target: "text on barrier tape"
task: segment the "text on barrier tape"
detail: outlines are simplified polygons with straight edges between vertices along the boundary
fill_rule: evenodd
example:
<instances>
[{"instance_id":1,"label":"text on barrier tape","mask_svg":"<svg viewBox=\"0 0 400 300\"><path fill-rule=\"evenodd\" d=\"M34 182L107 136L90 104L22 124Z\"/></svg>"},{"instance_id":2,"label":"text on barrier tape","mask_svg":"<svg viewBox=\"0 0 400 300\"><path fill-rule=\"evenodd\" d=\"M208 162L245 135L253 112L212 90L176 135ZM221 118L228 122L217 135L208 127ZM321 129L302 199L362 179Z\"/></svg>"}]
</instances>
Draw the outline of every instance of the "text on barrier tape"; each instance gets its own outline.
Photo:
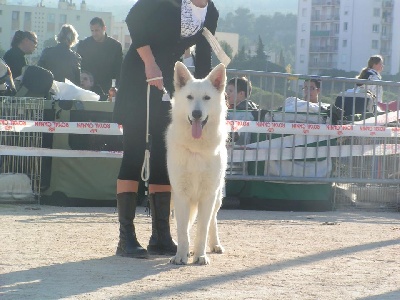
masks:
<instances>
[{"instance_id":1,"label":"text on barrier tape","mask_svg":"<svg viewBox=\"0 0 400 300\"><path fill-rule=\"evenodd\" d=\"M242 132L280 134L319 135L325 135L334 137L347 136L374 137L398 137L400 133L400 127L388 127L380 125L371 125L372 120L377 124L384 121L388 123L389 119L397 118L397 111L386 115L375 118L371 118L363 121L363 123L357 122L353 124L345 125L314 124L298 123L270 122L245 121L233 120L226 120L227 130L231 132ZM122 126L115 123L87 122L64 122L42 121L14 120L10 120L0 119L0 131L7 132L28 132L51 133L82 134L109 135L122 135Z\"/></svg>"}]
</instances>

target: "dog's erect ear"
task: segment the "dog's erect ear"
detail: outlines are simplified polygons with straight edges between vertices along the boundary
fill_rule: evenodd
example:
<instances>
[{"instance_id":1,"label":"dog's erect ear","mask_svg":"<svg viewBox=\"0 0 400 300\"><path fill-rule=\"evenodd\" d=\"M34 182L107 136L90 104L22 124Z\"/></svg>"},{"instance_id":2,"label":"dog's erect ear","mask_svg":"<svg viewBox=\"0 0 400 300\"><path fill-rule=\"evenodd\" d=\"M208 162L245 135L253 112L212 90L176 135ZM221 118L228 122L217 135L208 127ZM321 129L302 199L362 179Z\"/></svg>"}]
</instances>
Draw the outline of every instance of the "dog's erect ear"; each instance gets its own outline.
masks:
<instances>
[{"instance_id":1,"label":"dog's erect ear","mask_svg":"<svg viewBox=\"0 0 400 300\"><path fill-rule=\"evenodd\" d=\"M193 79L193 77L190 72L187 68L182 62L178 61L175 64L174 78L174 82L175 90L179 90L180 88L184 87L189 80Z\"/></svg>"},{"instance_id":2,"label":"dog's erect ear","mask_svg":"<svg viewBox=\"0 0 400 300\"><path fill-rule=\"evenodd\" d=\"M226 78L226 70L225 66L221 63L215 67L210 73L207 77L211 82L214 87L220 92L222 92L225 90Z\"/></svg>"}]
</instances>

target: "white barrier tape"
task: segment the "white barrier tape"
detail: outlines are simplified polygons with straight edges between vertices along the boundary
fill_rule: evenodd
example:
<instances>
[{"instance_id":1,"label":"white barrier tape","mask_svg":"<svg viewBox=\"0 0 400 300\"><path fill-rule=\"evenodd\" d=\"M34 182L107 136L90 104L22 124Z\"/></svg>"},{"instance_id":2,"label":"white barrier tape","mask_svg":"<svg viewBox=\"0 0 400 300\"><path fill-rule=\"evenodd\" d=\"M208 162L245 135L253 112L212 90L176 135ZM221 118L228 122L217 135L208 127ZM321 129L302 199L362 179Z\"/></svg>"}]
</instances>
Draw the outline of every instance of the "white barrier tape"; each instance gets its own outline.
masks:
<instances>
[{"instance_id":1,"label":"white barrier tape","mask_svg":"<svg viewBox=\"0 0 400 300\"><path fill-rule=\"evenodd\" d=\"M86 134L114 135L122 135L122 126L115 123L87 122L65 122L43 121L14 120L8 120L0 119L0 131L11 132L28 132L51 133Z\"/></svg>"},{"instance_id":2,"label":"white barrier tape","mask_svg":"<svg viewBox=\"0 0 400 300\"><path fill-rule=\"evenodd\" d=\"M30 147L4 146L0 146L0 155L25 156L51 157L59 157L72 158L83 157L90 158L88 157L99 158L122 158L122 152L102 151L93 151L79 150L57 149L40 148Z\"/></svg>"},{"instance_id":3,"label":"white barrier tape","mask_svg":"<svg viewBox=\"0 0 400 300\"><path fill-rule=\"evenodd\" d=\"M263 161L302 159L321 159L337 157L374 156L383 156L400 154L400 145L394 144L378 145L353 145L310 147L303 147L279 149L261 149L257 150L249 149L241 149L233 150L233 153L228 152L228 161L236 163L240 162ZM56 149L10 146L0 146L0 155L25 156L52 157L77 158L79 157L94 158L122 158L122 152L102 151L71 150L65 149Z\"/></svg>"},{"instance_id":4,"label":"white barrier tape","mask_svg":"<svg viewBox=\"0 0 400 300\"><path fill-rule=\"evenodd\" d=\"M347 136L370 137L399 137L400 133L400 127L391 127L367 125L339 125L317 124L292 123L272 122L239 121L238 121L227 121L228 130L232 132L246 132L259 133L282 134L317 135L325 135L333 137Z\"/></svg>"},{"instance_id":5,"label":"white barrier tape","mask_svg":"<svg viewBox=\"0 0 400 300\"><path fill-rule=\"evenodd\" d=\"M269 161L290 160L294 159L298 160L307 159L322 159L338 157L375 156L383 156L400 154L400 145L394 144L382 144L380 145L349 145L335 146L307 147L302 147L279 149L267 149L251 150L246 149L234 150L232 155L228 153L228 161L235 163L257 161Z\"/></svg>"},{"instance_id":6,"label":"white barrier tape","mask_svg":"<svg viewBox=\"0 0 400 300\"><path fill-rule=\"evenodd\" d=\"M328 136L317 136L291 135L280 138L275 138L270 140L255 142L256 143L246 144L246 148L254 149L255 148L261 149L272 148L278 148L280 149L289 147L298 146L314 143L326 141L332 139Z\"/></svg>"},{"instance_id":7,"label":"white barrier tape","mask_svg":"<svg viewBox=\"0 0 400 300\"><path fill-rule=\"evenodd\" d=\"M346 136L375 137L399 137L400 127L388 127L377 125L369 125L358 122L353 125L339 125L317 124L293 123L244 121L236 120L227 120L226 123L228 131L235 132L268 133L279 134L294 134L315 136L316 135L325 135L333 137ZM122 126L115 123L87 122L65 122L43 121L13 120L8 120L0 119L0 132L29 132L52 133L83 134L110 135L122 135ZM384 115L384 121L395 116L389 113L388 116ZM383 120L382 116L378 116L380 122ZM394 113L397 120L397 112Z\"/></svg>"}]
</instances>

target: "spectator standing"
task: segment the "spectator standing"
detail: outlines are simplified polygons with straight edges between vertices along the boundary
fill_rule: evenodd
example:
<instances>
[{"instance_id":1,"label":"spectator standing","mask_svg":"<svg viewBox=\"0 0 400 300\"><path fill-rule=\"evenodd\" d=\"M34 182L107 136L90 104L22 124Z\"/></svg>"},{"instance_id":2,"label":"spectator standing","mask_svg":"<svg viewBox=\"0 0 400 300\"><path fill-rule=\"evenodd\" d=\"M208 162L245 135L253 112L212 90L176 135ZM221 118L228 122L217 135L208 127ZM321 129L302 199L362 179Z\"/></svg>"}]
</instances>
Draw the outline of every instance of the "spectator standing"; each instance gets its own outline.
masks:
<instances>
[{"instance_id":1,"label":"spectator standing","mask_svg":"<svg viewBox=\"0 0 400 300\"><path fill-rule=\"evenodd\" d=\"M123 56L121 43L107 35L106 30L106 26L103 19L96 17L90 21L90 28L92 36L80 41L77 46L77 51L82 58L82 69L83 69L89 72L93 75L95 84L100 86L102 90L107 92L111 88L112 79L119 81L122 59Z\"/></svg>"},{"instance_id":2,"label":"spectator standing","mask_svg":"<svg viewBox=\"0 0 400 300\"><path fill-rule=\"evenodd\" d=\"M175 254L177 247L170 234L170 213L171 191L166 165L165 131L170 121L169 117L170 101L162 101L164 86L172 95L173 91L173 78L175 61L179 61L186 49L196 44L195 78L203 78L211 71L211 48L202 33L204 28L215 34L219 14L212 0L138 0L133 6L128 15L126 21L132 40L132 44L123 62L119 87L114 109L114 121L123 125L123 157L117 183L117 202L120 231L117 255L133 257L147 257L147 252L137 241L133 223L137 204L137 194L146 146L147 79L151 86L149 107L149 132L152 137L149 186L152 221L152 234L147 249L150 254Z\"/></svg>"},{"instance_id":3,"label":"spectator standing","mask_svg":"<svg viewBox=\"0 0 400 300\"><path fill-rule=\"evenodd\" d=\"M14 79L18 77L22 74L22 69L28 64L27 60L25 56L31 54L35 51L38 42L37 37L35 33L30 31L23 31L17 30L14 35L11 44L11 48L4 54L3 58L6 63L10 68Z\"/></svg>"},{"instance_id":4,"label":"spectator standing","mask_svg":"<svg viewBox=\"0 0 400 300\"><path fill-rule=\"evenodd\" d=\"M69 24L64 24L56 38L57 42L58 42L56 46L44 49L38 62L38 66L42 67L52 72L56 81L65 82L65 79L69 79L73 83L78 86L80 85L80 81L81 59L80 55L70 48L77 44L78 40L78 34L73 26Z\"/></svg>"}]
</instances>

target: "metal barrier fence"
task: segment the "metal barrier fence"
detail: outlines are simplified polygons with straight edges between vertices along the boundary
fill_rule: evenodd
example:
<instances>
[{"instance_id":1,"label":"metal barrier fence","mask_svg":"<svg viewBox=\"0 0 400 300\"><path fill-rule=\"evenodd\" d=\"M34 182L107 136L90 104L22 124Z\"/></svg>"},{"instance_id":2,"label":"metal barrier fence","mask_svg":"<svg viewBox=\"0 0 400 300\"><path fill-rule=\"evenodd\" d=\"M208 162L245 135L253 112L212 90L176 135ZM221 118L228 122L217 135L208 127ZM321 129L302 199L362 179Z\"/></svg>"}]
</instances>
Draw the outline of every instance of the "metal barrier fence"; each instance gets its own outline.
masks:
<instances>
[{"instance_id":1,"label":"metal barrier fence","mask_svg":"<svg viewBox=\"0 0 400 300\"><path fill-rule=\"evenodd\" d=\"M380 81L376 82L354 79L296 75L248 71L230 71L227 78L245 76L253 83L252 100L260 106L261 110L256 114L250 111L239 111L234 108L230 113L232 119L241 119L243 123L235 124L240 135L247 135L244 139L246 144L231 141L229 145L231 162L227 171L227 179L233 181L250 181L287 183L290 190L294 184L332 184L332 200L335 207L353 207L377 209L400 209L399 195L400 179L399 164L400 160L399 129L399 115L397 101L400 94L400 83ZM320 82L318 103L313 104L304 100L302 88L305 81L308 88L310 79ZM378 97L374 98L367 90L374 90ZM384 99L385 104L378 104L376 98ZM268 191L264 192L268 199Z\"/></svg>"},{"instance_id":2,"label":"metal barrier fence","mask_svg":"<svg viewBox=\"0 0 400 300\"><path fill-rule=\"evenodd\" d=\"M237 76L245 76L252 81L253 89L251 99L262 108L254 113L248 110L240 111L235 108L229 112L227 124L232 132L239 135L239 141L232 134L232 140L228 144L230 162L227 171L227 180L231 182L261 182L282 184L303 185L329 185L334 207L352 207L392 209L398 210L400 205L399 196L400 181L399 162L399 118L397 104L376 106L376 101L365 89L359 88L358 83L372 88L376 86L383 87L383 101L397 100L400 90L400 83L380 81L376 82L353 79L309 76L264 72L228 70L228 79ZM99 152L43 149L38 150L41 146L41 136L42 132L78 134L121 134L120 128L116 124L96 123L81 123L59 124L55 122L25 122L25 124L8 123L3 120L43 120L43 99L30 99L2 98L0 131L1 145L10 146L0 151L3 160L1 173L24 173L30 178L34 195L40 195L40 156L82 157L121 157L120 153L103 151ZM314 104L302 100L303 96L302 86L305 81L316 79L320 82L318 103ZM28 147L36 148L28 154ZM335 103L340 109L333 109Z\"/></svg>"},{"instance_id":3,"label":"metal barrier fence","mask_svg":"<svg viewBox=\"0 0 400 300\"><path fill-rule=\"evenodd\" d=\"M9 200L29 202L34 201L40 196L41 177L40 175L42 158L39 156L21 156L8 154L3 156L4 152L0 151L0 202ZM5 97L0 97L0 114L1 124L5 129L0 131L0 146L30 148L28 147L39 148L42 146L42 133L38 132L17 132L10 129L17 125L22 125L21 120L42 121L44 109L44 99L40 98L27 98Z\"/></svg>"}]
</instances>

